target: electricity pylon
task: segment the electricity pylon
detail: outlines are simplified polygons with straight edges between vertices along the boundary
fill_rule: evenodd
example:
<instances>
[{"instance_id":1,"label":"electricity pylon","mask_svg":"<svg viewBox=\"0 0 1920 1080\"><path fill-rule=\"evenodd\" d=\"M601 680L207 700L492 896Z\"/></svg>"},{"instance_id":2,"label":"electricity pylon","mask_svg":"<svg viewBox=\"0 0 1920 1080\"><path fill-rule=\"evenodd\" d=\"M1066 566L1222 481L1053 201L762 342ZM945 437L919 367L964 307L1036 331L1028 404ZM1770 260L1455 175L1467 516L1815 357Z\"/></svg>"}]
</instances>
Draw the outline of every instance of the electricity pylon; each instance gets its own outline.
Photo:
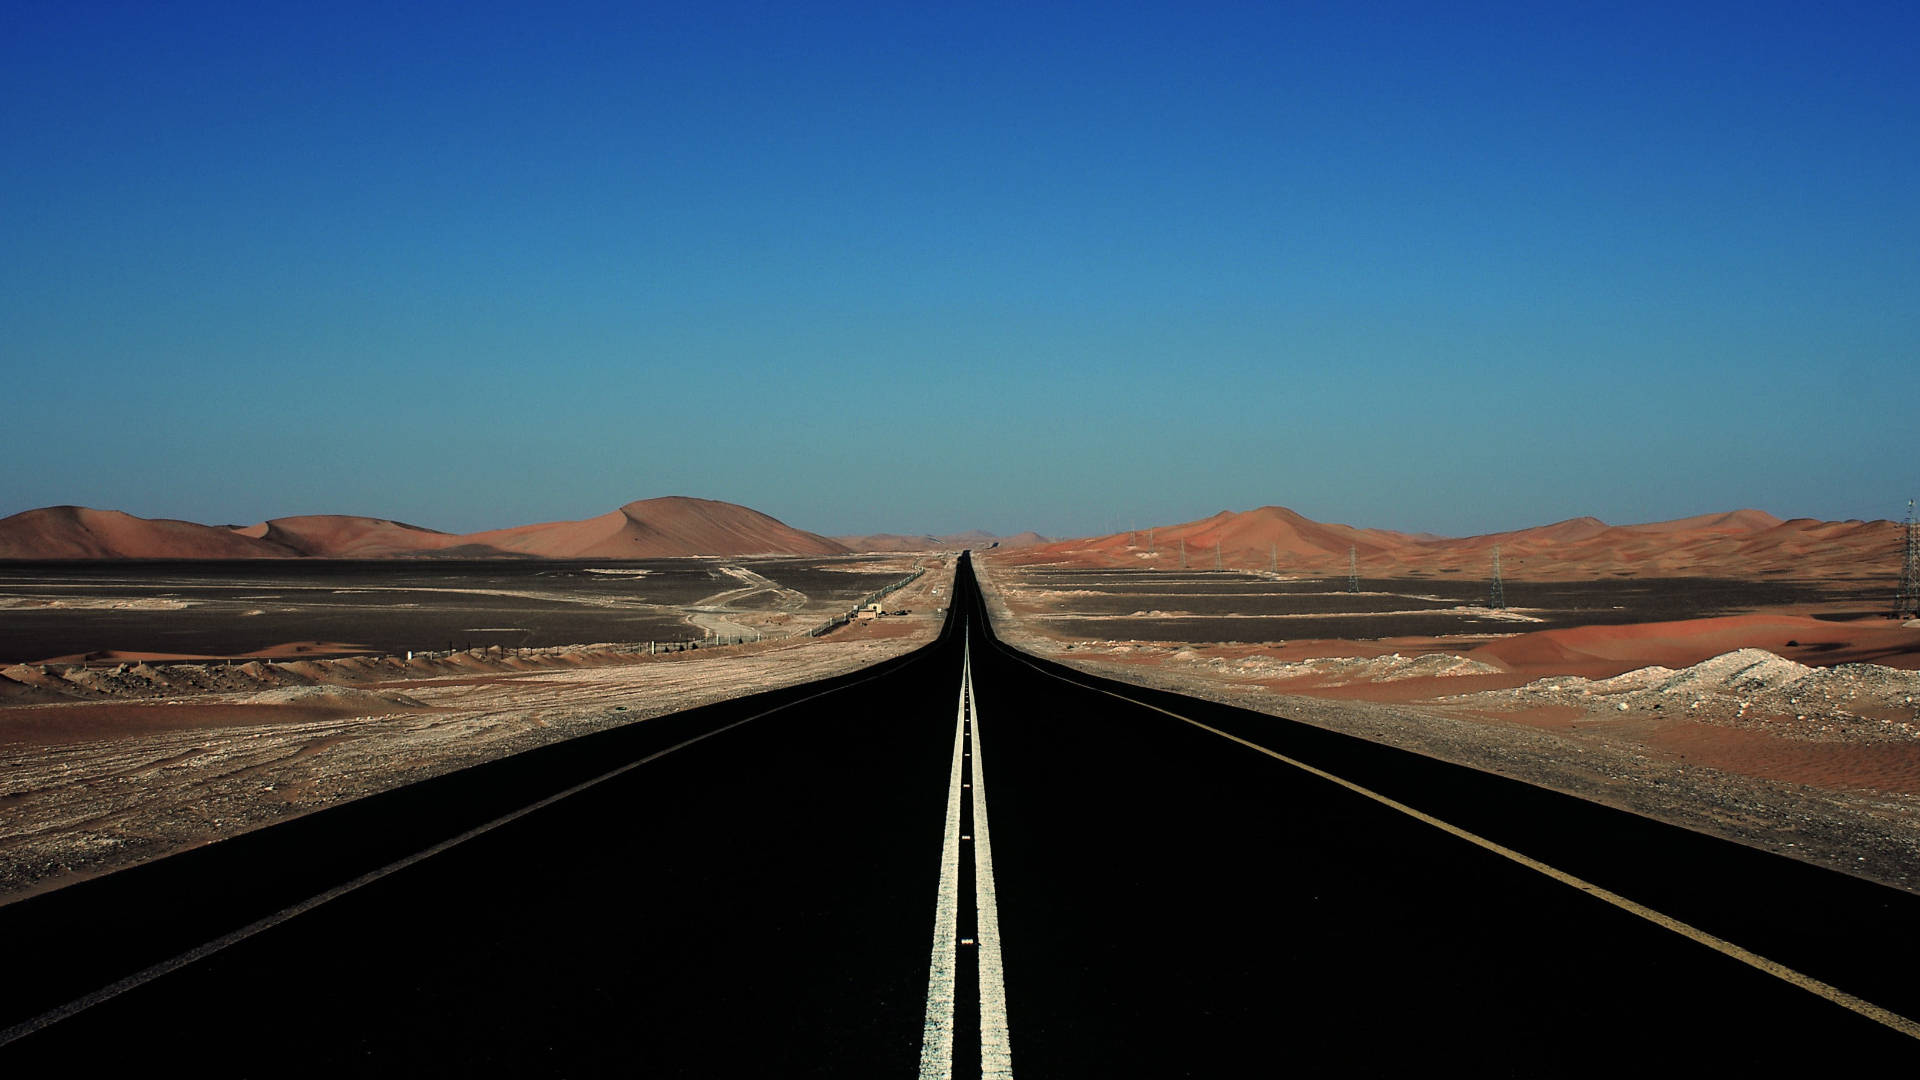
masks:
<instances>
[{"instance_id":1,"label":"electricity pylon","mask_svg":"<svg viewBox=\"0 0 1920 1080\"><path fill-rule=\"evenodd\" d=\"M1915 521L1914 500L1910 499L1904 526L1904 548L1902 572L1894 603L1894 618L1920 617L1920 522Z\"/></svg>"},{"instance_id":2,"label":"electricity pylon","mask_svg":"<svg viewBox=\"0 0 1920 1080\"><path fill-rule=\"evenodd\" d=\"M1360 592L1357 574L1357 551L1354 546L1350 546L1349 553L1349 570L1348 593L1356 593Z\"/></svg>"},{"instance_id":3,"label":"electricity pylon","mask_svg":"<svg viewBox=\"0 0 1920 1080\"><path fill-rule=\"evenodd\" d=\"M1179 539L1180 565L1181 569L1187 569L1187 560L1184 542L1184 538Z\"/></svg>"},{"instance_id":4,"label":"electricity pylon","mask_svg":"<svg viewBox=\"0 0 1920 1080\"><path fill-rule=\"evenodd\" d=\"M1504 590L1501 568L1500 549L1498 545L1494 545L1492 551L1492 577L1489 607L1494 610L1505 610Z\"/></svg>"}]
</instances>

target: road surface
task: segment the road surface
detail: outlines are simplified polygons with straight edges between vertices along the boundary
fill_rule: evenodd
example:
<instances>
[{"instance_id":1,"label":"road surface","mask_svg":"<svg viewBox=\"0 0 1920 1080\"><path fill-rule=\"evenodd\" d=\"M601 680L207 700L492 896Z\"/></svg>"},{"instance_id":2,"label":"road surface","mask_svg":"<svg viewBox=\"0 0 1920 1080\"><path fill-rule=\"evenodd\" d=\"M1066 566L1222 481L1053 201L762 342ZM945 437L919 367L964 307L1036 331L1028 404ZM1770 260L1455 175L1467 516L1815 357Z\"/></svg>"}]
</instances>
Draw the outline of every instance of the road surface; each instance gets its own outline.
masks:
<instances>
[{"instance_id":1,"label":"road surface","mask_svg":"<svg viewBox=\"0 0 1920 1080\"><path fill-rule=\"evenodd\" d=\"M1027 657L996 641L964 561L944 634L921 652L849 676L655 719L466 770L0 909L8 977L0 987L0 1069L176 1065L210 1075L493 1072L519 1075L772 1076L1093 1076L1399 1075L1452 1063L1482 1075L1615 1075L1711 1068L1775 1073L1920 1060L1920 897L1482 774L1263 715L1096 679Z\"/></svg>"}]
</instances>

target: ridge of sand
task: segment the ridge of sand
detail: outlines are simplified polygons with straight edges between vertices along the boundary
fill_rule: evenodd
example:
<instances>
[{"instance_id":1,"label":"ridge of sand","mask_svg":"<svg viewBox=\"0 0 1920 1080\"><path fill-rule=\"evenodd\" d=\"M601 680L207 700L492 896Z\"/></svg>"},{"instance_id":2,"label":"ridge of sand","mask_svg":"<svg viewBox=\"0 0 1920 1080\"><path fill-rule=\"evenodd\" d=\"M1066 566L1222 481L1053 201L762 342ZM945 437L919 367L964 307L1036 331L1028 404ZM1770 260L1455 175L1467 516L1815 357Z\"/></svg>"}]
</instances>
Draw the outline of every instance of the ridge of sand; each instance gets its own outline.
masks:
<instances>
[{"instance_id":1,"label":"ridge of sand","mask_svg":"<svg viewBox=\"0 0 1920 1080\"><path fill-rule=\"evenodd\" d=\"M144 519L118 511L71 506L58 506L26 511L0 521L0 559L217 558L285 558L299 554L283 545L226 529L170 519Z\"/></svg>"},{"instance_id":2,"label":"ridge of sand","mask_svg":"<svg viewBox=\"0 0 1920 1080\"><path fill-rule=\"evenodd\" d=\"M396 521L347 515L305 515L272 519L254 527L262 538L282 545L309 557L348 558L376 558L444 549L464 543L462 537Z\"/></svg>"},{"instance_id":3,"label":"ridge of sand","mask_svg":"<svg viewBox=\"0 0 1920 1080\"><path fill-rule=\"evenodd\" d=\"M848 548L827 538L798 530L758 511L718 501L676 496L636 501L604 515L580 521L546 523L466 535L462 540L511 552L557 558L624 558L708 555L787 554L846 554Z\"/></svg>"},{"instance_id":4,"label":"ridge of sand","mask_svg":"<svg viewBox=\"0 0 1920 1080\"><path fill-rule=\"evenodd\" d=\"M1643 524L1615 526L1588 516L1526 529L1461 538L1446 538L1317 522L1285 507L1268 506L1242 512L1223 511L1200 521L1034 545L1012 553L1008 561L1023 565L1177 568L1183 544L1188 565L1263 570L1310 576L1344 575L1352 549L1362 577L1489 573L1491 548L1500 546L1504 572L1515 579L1558 580L1608 575L1644 577L1785 575L1831 579L1868 576L1899 555L1902 525L1889 520L1828 522L1799 518L1784 521L1761 510L1746 509Z\"/></svg>"},{"instance_id":5,"label":"ridge of sand","mask_svg":"<svg viewBox=\"0 0 1920 1080\"><path fill-rule=\"evenodd\" d=\"M1838 622L1794 614L1751 614L1672 621L1602 625L1537 631L1492 642L1470 651L1473 658L1516 672L1552 670L1559 673L1601 678L1652 664L1678 670L1740 647L1821 648L1830 662L1875 658L1892 659L1899 666L1920 666L1920 658L1912 655L1912 633L1896 622Z\"/></svg>"},{"instance_id":6,"label":"ridge of sand","mask_svg":"<svg viewBox=\"0 0 1920 1080\"><path fill-rule=\"evenodd\" d=\"M914 535L883 533L879 534L835 536L831 538L854 552L926 552L970 549L981 550L991 548L1009 549L1054 542L1031 530L1004 537L982 530L970 530L960 533L939 535L923 534Z\"/></svg>"},{"instance_id":7,"label":"ridge of sand","mask_svg":"<svg viewBox=\"0 0 1920 1080\"><path fill-rule=\"evenodd\" d=\"M549 522L467 534L452 534L385 519L344 515L311 515L277 518L250 526L211 526L70 506L33 509L0 520L0 559L102 559L381 558L433 554L476 557L643 558L763 554L828 555L849 553L849 548L826 537L798 530L753 509L714 500L672 496L634 501L604 515L577 521Z\"/></svg>"}]
</instances>

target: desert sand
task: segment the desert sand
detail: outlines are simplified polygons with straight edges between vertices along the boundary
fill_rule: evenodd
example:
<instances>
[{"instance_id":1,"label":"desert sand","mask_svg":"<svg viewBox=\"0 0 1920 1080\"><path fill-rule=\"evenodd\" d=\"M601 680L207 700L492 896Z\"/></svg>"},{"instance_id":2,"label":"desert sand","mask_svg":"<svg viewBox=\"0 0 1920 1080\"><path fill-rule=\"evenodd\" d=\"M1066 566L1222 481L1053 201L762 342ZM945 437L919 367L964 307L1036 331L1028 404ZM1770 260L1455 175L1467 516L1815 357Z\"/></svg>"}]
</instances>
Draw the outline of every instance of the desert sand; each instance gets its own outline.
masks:
<instances>
[{"instance_id":1,"label":"desert sand","mask_svg":"<svg viewBox=\"0 0 1920 1080\"><path fill-rule=\"evenodd\" d=\"M581 734L738 696L841 674L908 651L936 636L953 579L951 559L895 559L903 572L919 561L927 571L888 598L889 607L913 614L845 624L822 634L655 654L645 642L519 649L498 647L405 656L327 656L329 643L290 643L261 656L202 662L190 658L130 656L83 666L15 665L0 672L0 689L14 688L0 704L0 903L391 787ZM792 612L757 603L781 588L746 571L726 593L703 598L694 613L750 628Z\"/></svg>"},{"instance_id":2,"label":"desert sand","mask_svg":"<svg viewBox=\"0 0 1920 1080\"><path fill-rule=\"evenodd\" d=\"M1912 889L1920 876L1920 622L1873 617L1898 568L1900 528L1890 522L1819 522L1741 511L1626 527L1583 518L1528 530L1454 540L1316 523L1281 507L1124 534L990 549L975 560L1000 632L1019 646L1107 675L1228 701L1538 783ZM116 667L83 669L87 704L32 670L8 671L0 740L22 748L0 803L0 888L24 888L273 819L234 787L228 809L179 831L142 811L137 829L93 799L122 772L83 765L88 754L117 762L116 738L153 739L139 783L173 791L153 806L185 814L200 777L254 776L248 769L193 772L220 757L228 732L311 751L281 754L274 790L309 790L296 773L342 760L333 748L351 745L379 760L320 803L464 761L468 749L503 753L589 725L633 719L599 703L637 694L659 711L855 665L933 633L926 615L904 639L905 621L845 628L818 642L705 652L695 659L635 657L629 647L463 653L429 660L312 660L353 642L292 642L247 659L233 685L169 675L165 657L124 656ZM394 553L403 543L536 556L690 544L757 549L773 543L839 545L737 507L697 500L650 500L598 518L456 537L374 519L290 518L235 531L61 507L6 519L0 537L54 538L86 552L228 551L227 544L270 544L285 552ZM1496 543L1517 596L1531 583L1560 580L1573 609L1488 611L1478 596ZM1617 594L1590 583L1678 579L1681 587L1639 588L1642 603L1712 606L1692 617L1577 617ZM781 586L745 573L698 616L719 632L748 625L724 600L755 595L766 618L781 618ZM79 783L45 794L51 777L26 764L57 746ZM896 602L930 612L952 569L944 564ZM1130 568L1084 589L1061 584L1061 568ZM1365 630L1426 620L1457 624L1460 631L1417 636ZM1349 547L1374 585L1360 595L1344 591ZM1188 566L1242 568L1211 579L1175 573L1183 544ZM552 711L539 703L572 681L591 688ZM350 730L403 734L343 742L333 726L382 719ZM145 830L160 838L117 844L111 837ZM1311 628L1339 624L1343 638L1314 637ZM91 809L62 817L60 798ZM1063 617L1103 596L1108 607ZM1791 597L1745 605L1741 595ZM1264 611L1235 614L1252 597Z\"/></svg>"},{"instance_id":3,"label":"desert sand","mask_svg":"<svg viewBox=\"0 0 1920 1080\"><path fill-rule=\"evenodd\" d=\"M1613 526L1589 517L1515 531L1452 539L1317 522L1285 507L1269 506L1243 512L1222 512L1199 521L1026 547L1007 554L1010 563L1179 569L1183 550L1188 567L1221 566L1228 569L1255 569L1313 576L1345 575L1351 549L1362 578L1452 574L1488 575L1493 547L1500 547L1504 573L1537 581L1612 575L1648 577L1701 575L1726 577L1773 574L1831 579L1883 573L1890 558L1897 568L1902 539L1901 525L1890 520L1825 522L1802 518L1785 521L1759 510L1741 510L1638 525Z\"/></svg>"},{"instance_id":4,"label":"desert sand","mask_svg":"<svg viewBox=\"0 0 1920 1080\"><path fill-rule=\"evenodd\" d=\"M852 552L923 552L1022 547L1054 542L1032 530L1004 537L980 530L972 530L967 532L941 535L876 534L837 536L832 538Z\"/></svg>"},{"instance_id":5,"label":"desert sand","mask_svg":"<svg viewBox=\"0 0 1920 1080\"><path fill-rule=\"evenodd\" d=\"M314 515L280 518L248 526L211 526L173 520L142 519L120 512L65 506L29 510L0 520L0 559L110 559L381 558L433 555L470 557L649 558L695 555L792 554L841 554L849 549L828 538L794 529L756 510L718 501L675 496L636 501L592 519L526 525L463 535L446 533L383 519L342 515Z\"/></svg>"},{"instance_id":6,"label":"desert sand","mask_svg":"<svg viewBox=\"0 0 1920 1080\"><path fill-rule=\"evenodd\" d=\"M1075 624L1055 614L1101 596L1097 588L1064 589L1049 565L1109 565L1110 546L1092 551L1060 547L1044 565L1037 549L993 554L975 561L1000 633L1026 649L1096 674L1188 693L1349 733L1600 801L1912 890L1920 890L1920 621L1864 616L1846 603L1733 613L1701 618L1533 629L1522 620L1447 636L1240 641L1122 639L1128 626L1179 627L1182 620L1110 618ZM1645 528L1613 538L1638 545L1654 534L1710 545L1712 536L1745 536L1755 519L1719 517ZM1093 575L1090 582L1187 582L1195 575ZM1375 594L1353 597L1361 622L1394 605ZM1179 583L1151 600L1124 591L1125 604L1163 602L1176 590L1209 587ZM1568 529L1579 544L1607 534L1598 524ZM1089 638L1065 631L1073 625L1106 627L1109 637ZM1338 605L1339 592L1293 594ZM1222 624L1211 614L1191 622L1211 629ZM1855 588L1844 576L1836 586L1845 594Z\"/></svg>"}]
</instances>

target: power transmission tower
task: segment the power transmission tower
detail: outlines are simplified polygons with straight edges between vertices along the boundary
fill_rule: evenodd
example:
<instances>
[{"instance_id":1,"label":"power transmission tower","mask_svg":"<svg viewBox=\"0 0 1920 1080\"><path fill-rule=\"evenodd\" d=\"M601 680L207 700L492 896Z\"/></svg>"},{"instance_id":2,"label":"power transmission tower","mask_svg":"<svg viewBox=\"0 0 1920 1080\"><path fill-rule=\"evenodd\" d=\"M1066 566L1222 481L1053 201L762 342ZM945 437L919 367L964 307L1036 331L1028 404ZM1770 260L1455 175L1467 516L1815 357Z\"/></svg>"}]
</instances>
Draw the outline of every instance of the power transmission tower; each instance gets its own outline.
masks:
<instances>
[{"instance_id":1,"label":"power transmission tower","mask_svg":"<svg viewBox=\"0 0 1920 1080\"><path fill-rule=\"evenodd\" d=\"M1904 550L1902 571L1894 605L1894 618L1920 617L1920 522L1915 521L1914 500L1910 499L1904 526Z\"/></svg>"},{"instance_id":2,"label":"power transmission tower","mask_svg":"<svg viewBox=\"0 0 1920 1080\"><path fill-rule=\"evenodd\" d=\"M1216 571L1223 570L1223 563L1221 547L1221 542L1216 540Z\"/></svg>"},{"instance_id":3,"label":"power transmission tower","mask_svg":"<svg viewBox=\"0 0 1920 1080\"><path fill-rule=\"evenodd\" d=\"M1499 545L1495 545L1492 550L1492 578L1489 607L1494 610L1505 610L1505 604Z\"/></svg>"},{"instance_id":4,"label":"power transmission tower","mask_svg":"<svg viewBox=\"0 0 1920 1080\"><path fill-rule=\"evenodd\" d=\"M1359 593L1359 581L1357 575L1357 554L1355 546L1350 546L1349 553L1349 570L1348 593Z\"/></svg>"},{"instance_id":5,"label":"power transmission tower","mask_svg":"<svg viewBox=\"0 0 1920 1080\"><path fill-rule=\"evenodd\" d=\"M1183 570L1187 568L1187 560L1184 542L1184 538L1179 539L1180 565Z\"/></svg>"}]
</instances>

